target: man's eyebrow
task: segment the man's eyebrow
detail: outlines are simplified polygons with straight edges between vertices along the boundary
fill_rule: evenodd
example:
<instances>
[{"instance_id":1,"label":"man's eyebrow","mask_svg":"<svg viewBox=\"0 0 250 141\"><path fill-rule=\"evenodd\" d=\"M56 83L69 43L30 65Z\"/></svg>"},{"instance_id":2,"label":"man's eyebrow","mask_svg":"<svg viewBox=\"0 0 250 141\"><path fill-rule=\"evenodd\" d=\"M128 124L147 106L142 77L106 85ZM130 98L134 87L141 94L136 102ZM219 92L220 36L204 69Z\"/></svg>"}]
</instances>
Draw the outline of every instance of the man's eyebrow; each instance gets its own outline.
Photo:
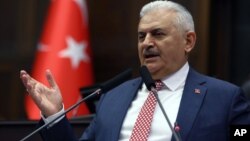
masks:
<instances>
[{"instance_id":1,"label":"man's eyebrow","mask_svg":"<svg viewBox=\"0 0 250 141\"><path fill-rule=\"evenodd\" d=\"M163 29L161 28L153 28L153 29L145 31L146 30L138 30L138 33L153 32L158 31L163 31Z\"/></svg>"},{"instance_id":2,"label":"man's eyebrow","mask_svg":"<svg viewBox=\"0 0 250 141\"><path fill-rule=\"evenodd\" d=\"M161 28L156 28L151 31L163 31L163 29Z\"/></svg>"}]
</instances>

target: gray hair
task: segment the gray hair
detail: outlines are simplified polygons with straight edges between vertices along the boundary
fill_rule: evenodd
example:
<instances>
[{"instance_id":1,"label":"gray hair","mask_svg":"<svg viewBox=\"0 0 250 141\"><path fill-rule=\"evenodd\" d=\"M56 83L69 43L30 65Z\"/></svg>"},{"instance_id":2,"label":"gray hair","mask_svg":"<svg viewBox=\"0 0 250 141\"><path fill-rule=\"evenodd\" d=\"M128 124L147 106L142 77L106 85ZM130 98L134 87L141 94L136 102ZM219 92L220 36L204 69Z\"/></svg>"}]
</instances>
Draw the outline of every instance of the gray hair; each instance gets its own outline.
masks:
<instances>
[{"instance_id":1,"label":"gray hair","mask_svg":"<svg viewBox=\"0 0 250 141\"><path fill-rule=\"evenodd\" d=\"M149 3L143 6L140 12L140 18L141 18L149 12L157 9L161 9L162 8L170 11L174 11L177 15L176 18L175 23L177 27L177 28L181 29L185 31L195 31L194 26L194 22L192 16L188 10L186 8L179 4L171 1L163 0L158 0Z\"/></svg>"}]
</instances>

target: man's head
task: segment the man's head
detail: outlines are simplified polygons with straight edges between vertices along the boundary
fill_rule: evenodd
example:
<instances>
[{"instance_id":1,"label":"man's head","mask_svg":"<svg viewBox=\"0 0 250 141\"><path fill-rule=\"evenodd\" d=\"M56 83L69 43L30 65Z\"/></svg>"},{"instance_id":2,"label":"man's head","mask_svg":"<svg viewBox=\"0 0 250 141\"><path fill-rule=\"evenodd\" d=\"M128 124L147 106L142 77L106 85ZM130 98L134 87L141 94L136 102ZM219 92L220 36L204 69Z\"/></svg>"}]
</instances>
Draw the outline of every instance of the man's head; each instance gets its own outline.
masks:
<instances>
[{"instance_id":1,"label":"man's head","mask_svg":"<svg viewBox=\"0 0 250 141\"><path fill-rule=\"evenodd\" d=\"M196 35L194 31L194 25L192 17L188 11L182 6L176 3L169 1L156 1L149 3L143 7L140 13L140 21L138 27L138 49L139 57L141 64L147 66L151 74L154 79L161 79L175 72L179 69L186 63L189 53L193 48L195 44L196 39Z\"/></svg>"}]
</instances>

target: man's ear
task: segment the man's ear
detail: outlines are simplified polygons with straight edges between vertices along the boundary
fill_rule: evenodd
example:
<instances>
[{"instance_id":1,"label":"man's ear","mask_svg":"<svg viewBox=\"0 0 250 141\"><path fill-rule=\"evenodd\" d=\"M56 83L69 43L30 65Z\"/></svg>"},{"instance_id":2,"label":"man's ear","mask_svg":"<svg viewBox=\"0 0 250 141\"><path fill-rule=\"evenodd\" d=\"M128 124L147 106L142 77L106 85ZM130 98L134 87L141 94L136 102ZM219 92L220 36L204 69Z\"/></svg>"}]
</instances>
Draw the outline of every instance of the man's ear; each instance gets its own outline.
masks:
<instances>
[{"instance_id":1,"label":"man's ear","mask_svg":"<svg viewBox=\"0 0 250 141\"><path fill-rule=\"evenodd\" d=\"M196 33L194 32L190 32L192 31L186 33L186 43L185 52L188 53L194 48L196 40Z\"/></svg>"}]
</instances>

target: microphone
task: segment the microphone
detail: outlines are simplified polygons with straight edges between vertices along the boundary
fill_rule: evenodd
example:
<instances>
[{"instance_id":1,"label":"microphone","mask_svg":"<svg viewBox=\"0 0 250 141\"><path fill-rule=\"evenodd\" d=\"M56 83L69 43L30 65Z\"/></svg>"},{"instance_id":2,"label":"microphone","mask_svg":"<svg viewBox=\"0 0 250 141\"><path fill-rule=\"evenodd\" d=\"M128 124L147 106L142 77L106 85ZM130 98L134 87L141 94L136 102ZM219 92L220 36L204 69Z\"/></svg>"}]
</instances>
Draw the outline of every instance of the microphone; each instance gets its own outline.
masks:
<instances>
[{"instance_id":1,"label":"microphone","mask_svg":"<svg viewBox=\"0 0 250 141\"><path fill-rule=\"evenodd\" d=\"M153 92L154 96L155 96L161 110L171 130L174 136L176 141L181 141L181 138L179 134L177 134L176 130L172 127L171 123L167 115L159 98L157 92L155 82L152 78L150 73L148 69L144 64L139 70L141 76L143 81L145 84L148 90Z\"/></svg>"},{"instance_id":2,"label":"microphone","mask_svg":"<svg viewBox=\"0 0 250 141\"><path fill-rule=\"evenodd\" d=\"M64 115L69 112L73 109L78 106L83 102L97 95L105 93L111 89L119 85L130 78L131 78L132 74L132 69L130 68L117 75L113 78L101 84L100 83L100 88L95 91L86 97L82 99L73 105L58 116L56 118L40 127L19 141L24 141L31 137L31 136L35 134L46 127L60 118Z\"/></svg>"}]
</instances>

